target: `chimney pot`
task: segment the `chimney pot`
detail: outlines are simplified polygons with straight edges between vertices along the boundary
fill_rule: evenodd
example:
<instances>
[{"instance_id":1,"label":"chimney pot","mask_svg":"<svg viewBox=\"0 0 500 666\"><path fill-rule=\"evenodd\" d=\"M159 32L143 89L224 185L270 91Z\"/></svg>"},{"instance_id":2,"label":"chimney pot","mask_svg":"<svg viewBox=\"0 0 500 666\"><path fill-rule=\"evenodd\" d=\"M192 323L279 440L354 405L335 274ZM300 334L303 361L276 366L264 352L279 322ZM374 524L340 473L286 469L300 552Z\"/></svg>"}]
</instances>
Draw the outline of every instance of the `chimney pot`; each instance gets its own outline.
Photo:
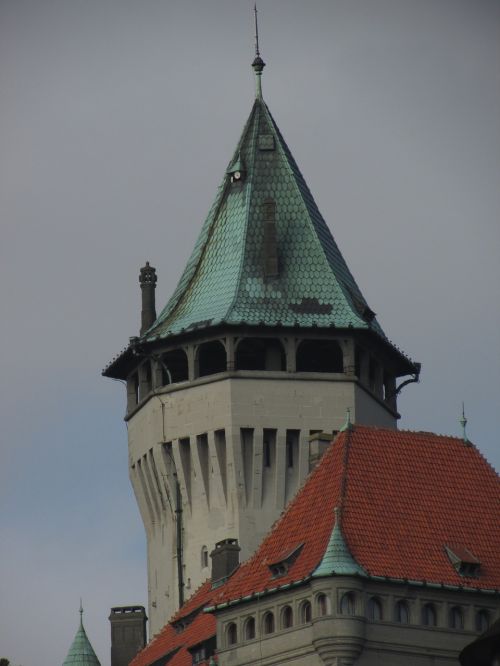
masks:
<instances>
[{"instance_id":1,"label":"chimney pot","mask_svg":"<svg viewBox=\"0 0 500 666\"><path fill-rule=\"evenodd\" d=\"M157 279L156 269L150 265L148 260L145 265L140 270L139 281L141 289L142 302L141 317L141 325L140 334L142 335L145 331L149 329L156 319L155 298L155 292Z\"/></svg>"},{"instance_id":2,"label":"chimney pot","mask_svg":"<svg viewBox=\"0 0 500 666\"><path fill-rule=\"evenodd\" d=\"M222 584L232 575L239 565L239 553L241 549L238 544L237 539L230 538L217 542L214 549L210 554L212 561L212 587L215 588Z\"/></svg>"}]
</instances>

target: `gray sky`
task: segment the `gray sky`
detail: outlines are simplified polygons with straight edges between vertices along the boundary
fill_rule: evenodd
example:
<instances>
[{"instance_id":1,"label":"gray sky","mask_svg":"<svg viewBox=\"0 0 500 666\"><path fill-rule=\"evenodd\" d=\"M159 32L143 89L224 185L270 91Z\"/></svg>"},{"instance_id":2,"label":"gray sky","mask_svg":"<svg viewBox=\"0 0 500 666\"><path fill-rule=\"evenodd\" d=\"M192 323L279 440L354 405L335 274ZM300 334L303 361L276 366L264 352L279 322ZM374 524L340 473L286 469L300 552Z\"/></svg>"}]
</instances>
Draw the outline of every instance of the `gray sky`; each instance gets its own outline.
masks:
<instances>
[{"instance_id":1,"label":"gray sky","mask_svg":"<svg viewBox=\"0 0 500 666\"><path fill-rule=\"evenodd\" d=\"M0 294L3 317L0 331L2 464L0 468L0 654L23 666L51 666L62 663L77 628L79 596L84 597L86 628L103 666L109 663L109 606L146 602L145 547L143 531L128 482L123 386L100 377L100 370L139 328L138 268L148 258L159 270L158 305L162 306L174 288L250 110L252 99L252 4L247 0L0 0ZM389 337L423 367L421 384L406 388L400 401L401 427L457 434L460 403L465 400L470 436L496 468L500 467L498 432L500 357L499 95L498 42L500 3L489 0L260 0L260 13L265 97L359 285Z\"/></svg>"}]
</instances>

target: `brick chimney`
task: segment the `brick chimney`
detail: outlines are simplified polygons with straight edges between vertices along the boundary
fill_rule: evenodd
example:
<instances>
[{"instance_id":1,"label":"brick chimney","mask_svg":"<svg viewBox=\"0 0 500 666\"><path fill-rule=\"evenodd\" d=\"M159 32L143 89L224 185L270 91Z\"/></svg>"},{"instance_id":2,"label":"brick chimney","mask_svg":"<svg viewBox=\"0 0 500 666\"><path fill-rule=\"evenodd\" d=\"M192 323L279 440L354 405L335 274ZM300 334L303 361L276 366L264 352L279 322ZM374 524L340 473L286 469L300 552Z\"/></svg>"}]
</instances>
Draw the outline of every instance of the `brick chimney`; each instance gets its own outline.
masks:
<instances>
[{"instance_id":1,"label":"brick chimney","mask_svg":"<svg viewBox=\"0 0 500 666\"><path fill-rule=\"evenodd\" d=\"M216 543L215 548L210 554L212 561L212 588L217 587L224 583L235 571L239 564L239 553L241 549L238 544L237 539L226 539Z\"/></svg>"},{"instance_id":2,"label":"brick chimney","mask_svg":"<svg viewBox=\"0 0 500 666\"><path fill-rule=\"evenodd\" d=\"M128 606L124 607L112 607L109 618L111 626L111 666L127 666L130 662L141 649L145 647L147 638L146 633L146 624L147 620L145 608L141 606Z\"/></svg>"},{"instance_id":3,"label":"brick chimney","mask_svg":"<svg viewBox=\"0 0 500 666\"><path fill-rule=\"evenodd\" d=\"M157 278L156 269L146 262L146 265L140 269L139 281L141 289L142 299L141 322L141 326L140 333L141 335L153 324L156 319L155 300L155 293Z\"/></svg>"}]
</instances>

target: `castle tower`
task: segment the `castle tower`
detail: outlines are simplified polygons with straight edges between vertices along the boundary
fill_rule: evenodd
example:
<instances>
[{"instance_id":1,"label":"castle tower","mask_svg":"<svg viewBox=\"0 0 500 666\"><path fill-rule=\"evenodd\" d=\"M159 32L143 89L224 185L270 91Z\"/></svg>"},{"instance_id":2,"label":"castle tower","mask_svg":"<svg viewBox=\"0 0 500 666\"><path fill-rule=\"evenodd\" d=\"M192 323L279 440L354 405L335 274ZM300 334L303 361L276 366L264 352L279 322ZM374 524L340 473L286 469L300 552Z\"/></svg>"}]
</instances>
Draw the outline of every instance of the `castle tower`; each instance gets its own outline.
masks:
<instances>
[{"instance_id":1,"label":"castle tower","mask_svg":"<svg viewBox=\"0 0 500 666\"><path fill-rule=\"evenodd\" d=\"M170 300L156 319L154 297L156 273L148 264L141 270L142 332L104 371L104 376L126 380L130 476L147 534L150 635L154 635L180 604L209 574L209 556L217 542L237 538L243 560L250 555L302 483L318 453L318 439L310 441L315 433L339 431L348 407L354 422L396 428L398 377L408 376L417 381L420 368L390 343L351 274L263 98L260 85L264 63L257 52L253 65L256 79L256 96L248 119L191 256Z\"/></svg>"}]
</instances>

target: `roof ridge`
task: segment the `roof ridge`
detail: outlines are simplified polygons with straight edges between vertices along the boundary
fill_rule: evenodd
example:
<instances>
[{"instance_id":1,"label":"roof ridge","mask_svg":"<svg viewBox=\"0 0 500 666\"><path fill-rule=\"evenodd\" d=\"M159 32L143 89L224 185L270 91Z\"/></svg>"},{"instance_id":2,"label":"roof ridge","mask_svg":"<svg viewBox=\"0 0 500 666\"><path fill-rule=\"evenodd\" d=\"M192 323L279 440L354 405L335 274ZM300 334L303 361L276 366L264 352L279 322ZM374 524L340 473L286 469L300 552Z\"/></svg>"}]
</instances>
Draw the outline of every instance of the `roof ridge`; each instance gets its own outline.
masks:
<instances>
[{"instance_id":1,"label":"roof ridge","mask_svg":"<svg viewBox=\"0 0 500 666\"><path fill-rule=\"evenodd\" d=\"M229 187L227 177L227 170L231 165L240 151L255 114L260 101L256 99L253 105L230 161L227 166L221 183L218 188L216 196L203 225L200 233L183 272L171 297L150 328L144 333L143 337L147 338L161 325L166 325L173 317L187 295L190 287L198 273L218 219L218 214L225 199L225 194ZM204 231L207 231L200 243L201 247L197 248ZM190 267L192 260L194 265Z\"/></svg>"},{"instance_id":2,"label":"roof ridge","mask_svg":"<svg viewBox=\"0 0 500 666\"><path fill-rule=\"evenodd\" d=\"M247 232L250 216L250 206L251 196L253 189L253 178L251 178L249 182L249 190L246 196L246 200L245 204L246 210L245 220L244 249L240 256L240 264L236 284L231 303L226 314L226 318L230 319L233 310L239 294L241 284L241 280L245 263L245 254L248 242L248 236ZM262 100L257 97L254 102L251 116L257 112L257 109L261 110L262 104ZM255 151L256 147L256 138L258 134L257 127L257 123L254 123L254 129L252 139L252 151ZM238 147L240 149L247 132L249 128L245 127L245 129L240 140Z\"/></svg>"},{"instance_id":3,"label":"roof ridge","mask_svg":"<svg viewBox=\"0 0 500 666\"><path fill-rule=\"evenodd\" d=\"M344 281L346 276L352 281L356 294L364 303L368 307L366 302L339 249L331 232L318 207L310 189L283 136L268 106L264 103L266 113L275 133L287 167L298 189L312 223L315 232L314 239L321 251L329 267L333 271L345 304L360 323L367 328L371 328L363 318L355 312L356 308L352 302L352 298L346 294L347 286ZM316 215L321 221L333 242L333 249L337 255L336 260L341 263L335 267L347 275L339 276L330 261L325 246L320 238L319 231L315 223ZM379 325L379 332L385 340L385 335ZM305 197L301 188L305 188Z\"/></svg>"}]
</instances>

